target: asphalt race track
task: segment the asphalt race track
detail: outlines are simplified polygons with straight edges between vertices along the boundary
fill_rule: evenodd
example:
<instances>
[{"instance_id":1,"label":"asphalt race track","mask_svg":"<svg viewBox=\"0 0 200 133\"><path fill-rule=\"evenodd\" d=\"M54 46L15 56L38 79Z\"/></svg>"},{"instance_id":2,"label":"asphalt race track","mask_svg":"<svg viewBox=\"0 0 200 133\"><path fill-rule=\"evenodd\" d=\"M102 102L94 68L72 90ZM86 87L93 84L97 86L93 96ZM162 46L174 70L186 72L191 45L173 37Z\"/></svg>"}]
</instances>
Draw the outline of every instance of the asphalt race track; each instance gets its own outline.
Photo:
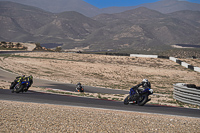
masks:
<instances>
[{"instance_id":1,"label":"asphalt race track","mask_svg":"<svg viewBox=\"0 0 200 133\"><path fill-rule=\"evenodd\" d=\"M11 93L10 90L4 89L0 89L0 100L18 101L27 102L37 103L52 104L60 105L79 106L83 107L100 108L106 109L121 110L126 111L141 112L159 114L175 115L182 116L195 117L200 118L200 110L198 109L194 109L182 108L165 106L153 105L146 104L145 106L139 106L130 104L128 105L124 105L123 102L105 100L90 98L79 97L67 95L49 94L32 91L29 91L25 93ZM36 79L34 79L34 81L33 85L42 87L58 89L73 91L75 90L75 85L71 84L67 84L51 81ZM85 86L85 91L88 92L118 94L128 94L128 91L116 90L109 89L103 88L99 88L87 86ZM8 81L12 82L15 78L17 75L14 74L0 69L0 80Z\"/></svg>"},{"instance_id":2,"label":"asphalt race track","mask_svg":"<svg viewBox=\"0 0 200 133\"><path fill-rule=\"evenodd\" d=\"M20 53L27 52L25 53L29 52L33 52L31 51L27 51L20 50L16 51L0 51L0 54L9 54L16 53Z\"/></svg>"},{"instance_id":3,"label":"asphalt race track","mask_svg":"<svg viewBox=\"0 0 200 133\"><path fill-rule=\"evenodd\" d=\"M35 86L47 88L59 89L69 91L75 91L76 86L73 84L69 84L61 83L53 81L44 80L40 79L35 79L33 76L33 86ZM115 90L103 88L100 88L88 86L84 86L84 88L85 92L94 93L98 93L115 94L128 94L128 91L119 90ZM5 71L1 69L0 70L0 79L7 81L8 81L12 82L15 78L16 77L21 75L18 75ZM26 76L28 76L27 74Z\"/></svg>"},{"instance_id":4,"label":"asphalt race track","mask_svg":"<svg viewBox=\"0 0 200 133\"><path fill-rule=\"evenodd\" d=\"M124 105L123 102L110 101L106 100L102 100L90 98L84 98L67 95L48 94L44 93L34 92L21 93L17 94L16 93L12 93L8 90L4 89L0 89L0 100L19 101L25 102L40 103L50 104L63 105L77 106L86 107L101 108L106 109L121 110L125 111L142 112L158 114L163 114L174 115L183 116L196 117L200 118L200 110L196 109L179 108L173 107L164 106L150 105L146 104L145 106L129 105Z\"/></svg>"}]
</instances>

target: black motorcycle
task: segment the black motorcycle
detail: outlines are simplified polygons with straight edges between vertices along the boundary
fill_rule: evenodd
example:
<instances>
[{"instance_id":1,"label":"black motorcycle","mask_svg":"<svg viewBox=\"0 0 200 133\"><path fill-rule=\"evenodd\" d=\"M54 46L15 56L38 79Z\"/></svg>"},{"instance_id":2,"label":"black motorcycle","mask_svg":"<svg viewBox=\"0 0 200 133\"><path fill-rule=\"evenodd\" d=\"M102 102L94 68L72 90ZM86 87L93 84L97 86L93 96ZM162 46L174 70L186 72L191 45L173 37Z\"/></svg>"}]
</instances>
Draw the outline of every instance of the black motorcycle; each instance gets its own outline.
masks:
<instances>
[{"instance_id":1,"label":"black motorcycle","mask_svg":"<svg viewBox=\"0 0 200 133\"><path fill-rule=\"evenodd\" d=\"M124 104L127 105L130 103L140 105L138 106L142 106L145 105L148 101L152 100L148 98L148 96L153 94L153 89L145 88L147 89L142 88L138 88L138 91L139 95L136 95L136 94L134 91L132 95L130 95L132 93L130 89L130 91L129 94L124 100Z\"/></svg>"},{"instance_id":2,"label":"black motorcycle","mask_svg":"<svg viewBox=\"0 0 200 133\"><path fill-rule=\"evenodd\" d=\"M79 92L84 92L84 86L79 86L81 87L76 87L76 91Z\"/></svg>"},{"instance_id":3,"label":"black motorcycle","mask_svg":"<svg viewBox=\"0 0 200 133\"><path fill-rule=\"evenodd\" d=\"M21 93L28 91L27 87L28 88L30 86L30 82L28 81L22 81L20 84L19 81L16 85L13 81L11 84L10 88L12 93L14 93L14 92L18 93L23 92Z\"/></svg>"}]
</instances>

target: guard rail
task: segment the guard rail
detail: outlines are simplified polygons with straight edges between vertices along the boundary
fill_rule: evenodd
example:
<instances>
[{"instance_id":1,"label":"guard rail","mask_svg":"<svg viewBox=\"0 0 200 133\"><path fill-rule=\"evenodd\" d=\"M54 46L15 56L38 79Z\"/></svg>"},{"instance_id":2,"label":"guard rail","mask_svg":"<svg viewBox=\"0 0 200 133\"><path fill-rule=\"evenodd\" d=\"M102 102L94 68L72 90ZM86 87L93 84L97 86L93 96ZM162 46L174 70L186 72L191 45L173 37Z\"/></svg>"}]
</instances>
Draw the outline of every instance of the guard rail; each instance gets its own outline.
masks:
<instances>
[{"instance_id":1,"label":"guard rail","mask_svg":"<svg viewBox=\"0 0 200 133\"><path fill-rule=\"evenodd\" d=\"M183 83L178 83L173 85L174 87L174 89L173 98L179 101L186 103L200 106L200 91L199 87L188 87L188 85Z\"/></svg>"}]
</instances>

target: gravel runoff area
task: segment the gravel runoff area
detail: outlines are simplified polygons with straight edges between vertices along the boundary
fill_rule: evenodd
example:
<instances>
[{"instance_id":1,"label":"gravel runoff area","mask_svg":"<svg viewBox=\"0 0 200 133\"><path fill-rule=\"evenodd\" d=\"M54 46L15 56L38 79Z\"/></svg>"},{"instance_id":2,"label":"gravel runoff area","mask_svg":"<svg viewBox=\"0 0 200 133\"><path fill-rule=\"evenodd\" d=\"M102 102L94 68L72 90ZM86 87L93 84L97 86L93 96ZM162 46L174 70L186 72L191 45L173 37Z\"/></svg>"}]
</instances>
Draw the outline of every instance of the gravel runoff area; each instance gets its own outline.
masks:
<instances>
[{"instance_id":1,"label":"gravel runoff area","mask_svg":"<svg viewBox=\"0 0 200 133\"><path fill-rule=\"evenodd\" d=\"M0 133L9 132L49 132L77 132L75 133L82 132L115 132L147 132L151 133L160 132L176 133L174 132L183 133L200 133L200 119L196 118L177 116L162 115L156 114L150 114L134 112L119 111L99 109L79 107L64 106L58 105L41 104L20 102L16 102L6 101L0 100Z\"/></svg>"}]
</instances>

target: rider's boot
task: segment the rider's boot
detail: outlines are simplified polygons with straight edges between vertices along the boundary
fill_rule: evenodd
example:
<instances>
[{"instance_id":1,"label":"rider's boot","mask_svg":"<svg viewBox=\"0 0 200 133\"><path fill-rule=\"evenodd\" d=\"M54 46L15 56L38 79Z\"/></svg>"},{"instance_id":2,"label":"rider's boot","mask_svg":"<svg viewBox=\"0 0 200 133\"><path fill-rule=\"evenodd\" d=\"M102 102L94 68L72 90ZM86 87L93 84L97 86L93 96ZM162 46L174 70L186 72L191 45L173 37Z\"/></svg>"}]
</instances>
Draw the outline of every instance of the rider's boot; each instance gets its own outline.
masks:
<instances>
[{"instance_id":1,"label":"rider's boot","mask_svg":"<svg viewBox=\"0 0 200 133\"><path fill-rule=\"evenodd\" d=\"M24 90L26 93L28 91L28 87L27 86Z\"/></svg>"},{"instance_id":2,"label":"rider's boot","mask_svg":"<svg viewBox=\"0 0 200 133\"><path fill-rule=\"evenodd\" d=\"M14 89L10 89L12 93L14 93Z\"/></svg>"},{"instance_id":3,"label":"rider's boot","mask_svg":"<svg viewBox=\"0 0 200 133\"><path fill-rule=\"evenodd\" d=\"M139 94L138 90L135 90L135 95L134 96L136 100L139 98Z\"/></svg>"}]
</instances>

